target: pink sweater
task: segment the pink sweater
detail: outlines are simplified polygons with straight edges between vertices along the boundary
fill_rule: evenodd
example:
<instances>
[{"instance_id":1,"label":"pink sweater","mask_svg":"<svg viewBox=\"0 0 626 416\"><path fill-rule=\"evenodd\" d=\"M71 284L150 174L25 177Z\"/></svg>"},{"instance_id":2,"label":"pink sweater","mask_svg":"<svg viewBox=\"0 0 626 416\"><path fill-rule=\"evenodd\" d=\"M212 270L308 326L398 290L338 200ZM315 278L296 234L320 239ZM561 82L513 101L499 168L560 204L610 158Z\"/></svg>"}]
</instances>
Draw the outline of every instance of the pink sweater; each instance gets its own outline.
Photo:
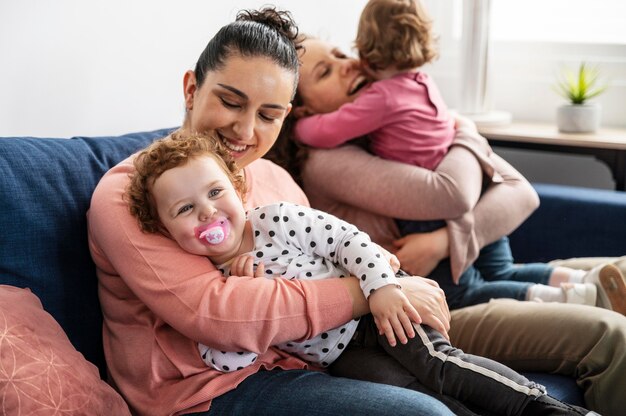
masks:
<instances>
[{"instance_id":1,"label":"pink sweater","mask_svg":"<svg viewBox=\"0 0 626 416\"><path fill-rule=\"evenodd\" d=\"M120 391L135 413L142 415L166 415L208 410L211 399L232 389L245 378L261 368L281 367L287 369L306 368L303 361L271 347L282 342L309 338L349 321L352 316L352 303L347 291L338 279L314 280L256 279L249 277L224 278L206 258L185 253L174 241L159 234L143 234L122 198L132 166L130 157L110 170L102 179L95 190L88 215L90 249L97 268L99 280L99 295L104 316L104 349L112 384ZM286 172L269 161L259 159L245 170L249 186L248 207L284 200L309 205L305 195ZM217 348L233 351L244 350L260 353L256 364L237 372L221 373L206 366L197 350L197 342Z\"/></svg>"},{"instance_id":2,"label":"pink sweater","mask_svg":"<svg viewBox=\"0 0 626 416\"><path fill-rule=\"evenodd\" d=\"M321 148L334 148L348 141L369 134L371 151L382 158L399 161L433 170L445 155L454 137L454 122L433 80L425 73L417 72L399 74L391 78L375 82L361 93L352 103L344 104L335 112L308 117L301 120L296 124L295 135L302 142L311 146Z\"/></svg>"}]
</instances>

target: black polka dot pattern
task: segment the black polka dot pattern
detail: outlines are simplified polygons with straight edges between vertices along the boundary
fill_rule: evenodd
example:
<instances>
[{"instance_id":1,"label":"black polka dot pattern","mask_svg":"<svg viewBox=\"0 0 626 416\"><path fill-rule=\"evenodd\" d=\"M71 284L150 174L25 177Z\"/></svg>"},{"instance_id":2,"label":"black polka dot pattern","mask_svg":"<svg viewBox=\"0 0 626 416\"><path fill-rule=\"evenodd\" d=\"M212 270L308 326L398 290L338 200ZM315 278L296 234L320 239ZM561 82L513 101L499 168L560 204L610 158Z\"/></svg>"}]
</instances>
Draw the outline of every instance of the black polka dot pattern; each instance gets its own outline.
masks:
<instances>
[{"instance_id":1,"label":"black polka dot pattern","mask_svg":"<svg viewBox=\"0 0 626 416\"><path fill-rule=\"evenodd\" d=\"M353 226L325 213L287 203L261 207L248 213L248 217L252 225L255 249L249 254L255 257L255 263L264 262L266 278L277 279L318 279L351 275L359 277L363 292L367 297L377 289L388 284L397 284L395 276L386 261L381 257L376 244L370 244L369 236L360 232ZM346 347L350 341L358 323L357 318L342 326L325 332L301 343L293 341L276 346L290 353L296 354L310 362L325 366L330 365ZM202 358L207 364L220 371L236 371L253 364L258 356L249 352L226 352L215 357L215 352L205 347L205 352ZM224 271L229 272L231 267L225 265L219 265ZM210 358L216 362L211 363Z\"/></svg>"},{"instance_id":2,"label":"black polka dot pattern","mask_svg":"<svg viewBox=\"0 0 626 416\"><path fill-rule=\"evenodd\" d=\"M214 350L202 344L198 344L198 350L203 361L209 366L219 371L226 372L238 371L246 367L255 362L257 358L257 354L243 351L231 352Z\"/></svg>"}]
</instances>

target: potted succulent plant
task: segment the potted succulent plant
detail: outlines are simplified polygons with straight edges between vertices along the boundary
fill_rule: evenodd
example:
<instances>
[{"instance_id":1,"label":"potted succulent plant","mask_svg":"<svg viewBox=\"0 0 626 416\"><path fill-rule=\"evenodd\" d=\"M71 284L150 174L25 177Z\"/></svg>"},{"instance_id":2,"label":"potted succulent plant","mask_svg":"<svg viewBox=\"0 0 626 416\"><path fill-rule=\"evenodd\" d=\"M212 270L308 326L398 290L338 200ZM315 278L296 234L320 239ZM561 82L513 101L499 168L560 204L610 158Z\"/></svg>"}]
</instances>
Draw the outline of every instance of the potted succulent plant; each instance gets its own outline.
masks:
<instances>
[{"instance_id":1,"label":"potted succulent plant","mask_svg":"<svg viewBox=\"0 0 626 416\"><path fill-rule=\"evenodd\" d=\"M589 103L588 101L605 91L606 85L598 85L598 79L599 71L594 67L590 67L583 62L576 73L571 71L566 71L562 79L556 84L555 91L568 100L569 104L562 105L557 110L557 123L559 131L569 133L595 132L599 128L601 115L601 108L599 104L595 103Z\"/></svg>"}]
</instances>

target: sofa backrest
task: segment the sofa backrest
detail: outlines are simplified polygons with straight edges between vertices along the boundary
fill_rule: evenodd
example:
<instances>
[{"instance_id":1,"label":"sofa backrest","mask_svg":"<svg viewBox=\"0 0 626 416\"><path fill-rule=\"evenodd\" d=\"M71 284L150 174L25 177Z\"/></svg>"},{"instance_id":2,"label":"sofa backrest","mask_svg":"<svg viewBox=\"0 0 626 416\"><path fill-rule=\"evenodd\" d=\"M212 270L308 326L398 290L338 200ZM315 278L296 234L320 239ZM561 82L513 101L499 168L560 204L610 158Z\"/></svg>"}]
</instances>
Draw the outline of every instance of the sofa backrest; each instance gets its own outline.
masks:
<instances>
[{"instance_id":1,"label":"sofa backrest","mask_svg":"<svg viewBox=\"0 0 626 416\"><path fill-rule=\"evenodd\" d=\"M522 263L533 262L545 262L556 259L563 259L575 257L601 257L622 256L626 254L626 192L546 184L532 184L540 197L540 207L516 230L510 236L511 247L516 262Z\"/></svg>"},{"instance_id":2,"label":"sofa backrest","mask_svg":"<svg viewBox=\"0 0 626 416\"><path fill-rule=\"evenodd\" d=\"M61 325L76 349L104 372L105 366L102 345L102 318L97 293L97 279L87 244L86 214L94 188L103 174L112 166L156 139L167 135L172 129L113 137L49 139L27 137L13 138L0 138L0 197L2 214L0 218L0 283L30 289L41 301L44 307Z\"/></svg>"}]
</instances>

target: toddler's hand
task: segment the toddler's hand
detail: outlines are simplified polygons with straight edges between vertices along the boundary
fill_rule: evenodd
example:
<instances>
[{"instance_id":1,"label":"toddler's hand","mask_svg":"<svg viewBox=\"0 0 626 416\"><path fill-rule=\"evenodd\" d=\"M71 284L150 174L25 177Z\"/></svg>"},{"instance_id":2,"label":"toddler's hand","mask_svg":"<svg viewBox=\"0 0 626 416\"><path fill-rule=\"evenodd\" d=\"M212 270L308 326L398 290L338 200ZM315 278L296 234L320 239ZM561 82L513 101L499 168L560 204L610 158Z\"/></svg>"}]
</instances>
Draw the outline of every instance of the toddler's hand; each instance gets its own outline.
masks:
<instances>
[{"instance_id":1,"label":"toddler's hand","mask_svg":"<svg viewBox=\"0 0 626 416\"><path fill-rule=\"evenodd\" d=\"M387 285L378 289L369 296L369 305L380 335L385 335L390 345L396 346L396 336L402 344L406 344L409 338L413 338L415 334L413 323L421 324L421 318L416 309L412 306L407 297L399 288L394 285Z\"/></svg>"},{"instance_id":2,"label":"toddler's hand","mask_svg":"<svg viewBox=\"0 0 626 416\"><path fill-rule=\"evenodd\" d=\"M261 261L257 266L255 271L254 268L254 259L251 255L243 254L238 256L232 261L231 266L231 275L236 276L242 276L265 277L264 265Z\"/></svg>"}]
</instances>

